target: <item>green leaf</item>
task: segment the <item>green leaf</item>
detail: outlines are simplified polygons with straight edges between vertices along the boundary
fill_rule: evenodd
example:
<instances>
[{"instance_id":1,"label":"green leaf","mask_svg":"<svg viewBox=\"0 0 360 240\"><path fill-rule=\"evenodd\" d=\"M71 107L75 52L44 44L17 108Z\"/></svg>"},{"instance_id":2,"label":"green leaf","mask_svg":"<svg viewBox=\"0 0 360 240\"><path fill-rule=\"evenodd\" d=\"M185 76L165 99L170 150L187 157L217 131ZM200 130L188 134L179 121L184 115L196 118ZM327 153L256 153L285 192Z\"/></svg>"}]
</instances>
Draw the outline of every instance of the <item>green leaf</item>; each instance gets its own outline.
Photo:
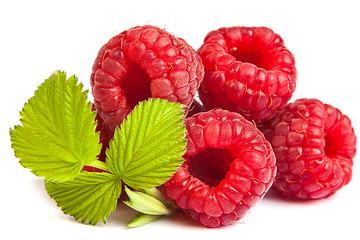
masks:
<instances>
[{"instance_id":1,"label":"green leaf","mask_svg":"<svg viewBox=\"0 0 360 240\"><path fill-rule=\"evenodd\" d=\"M156 215L152 215L140 213L138 213L135 218L132 222L128 224L128 228L129 227L133 228L143 226L152 222L160 218L162 216Z\"/></svg>"},{"instance_id":2,"label":"green leaf","mask_svg":"<svg viewBox=\"0 0 360 240\"><path fill-rule=\"evenodd\" d=\"M147 189L140 189L140 191L155 198L166 205L166 206L170 206L171 204L171 203L167 201L162 193L155 187Z\"/></svg>"},{"instance_id":3,"label":"green leaf","mask_svg":"<svg viewBox=\"0 0 360 240\"><path fill-rule=\"evenodd\" d=\"M66 72L56 71L39 86L33 97L30 98L20 113L21 118L20 121L22 125L18 125L10 130L10 135L13 149L16 157L20 159L20 164L24 167L30 169L36 176L45 177L45 181L65 181L70 180L79 174L84 164L89 165L96 160L96 156L100 151L101 146L98 143L98 133L95 133L95 112L91 112L91 103L87 101L87 95L88 91L82 91L82 84L77 84L77 78L73 76L66 80Z\"/></svg>"},{"instance_id":4,"label":"green leaf","mask_svg":"<svg viewBox=\"0 0 360 240\"><path fill-rule=\"evenodd\" d=\"M126 120L121 124L120 129L116 129L113 140L110 142L110 146L106 153L108 157L107 162L110 171L120 177L126 184L135 189L146 188L151 188L159 185L168 180L177 169L183 162L182 156L185 152L186 148L186 129L184 123L183 114L184 106L178 103L174 103L161 99L155 99L151 98L147 101L144 101L135 107L132 113L128 115Z\"/></svg>"},{"instance_id":5,"label":"green leaf","mask_svg":"<svg viewBox=\"0 0 360 240\"><path fill-rule=\"evenodd\" d=\"M125 190L130 200L131 201L124 201L125 204L134 209L140 212L145 214L156 215L167 215L171 213L171 210L167 208L164 204L157 199L145 193L136 191L132 191L125 186Z\"/></svg>"},{"instance_id":6,"label":"green leaf","mask_svg":"<svg viewBox=\"0 0 360 240\"><path fill-rule=\"evenodd\" d=\"M68 214L72 216L77 220L81 220L82 224L88 222L89 224L94 225L101 221L106 222L107 216L116 209L117 201L121 193L122 184L120 179L109 173L105 172L100 173L96 172L88 172L84 171L78 176L70 181L59 183L61 182L46 182L46 189L50 197L54 199L65 214Z\"/></svg>"}]
</instances>

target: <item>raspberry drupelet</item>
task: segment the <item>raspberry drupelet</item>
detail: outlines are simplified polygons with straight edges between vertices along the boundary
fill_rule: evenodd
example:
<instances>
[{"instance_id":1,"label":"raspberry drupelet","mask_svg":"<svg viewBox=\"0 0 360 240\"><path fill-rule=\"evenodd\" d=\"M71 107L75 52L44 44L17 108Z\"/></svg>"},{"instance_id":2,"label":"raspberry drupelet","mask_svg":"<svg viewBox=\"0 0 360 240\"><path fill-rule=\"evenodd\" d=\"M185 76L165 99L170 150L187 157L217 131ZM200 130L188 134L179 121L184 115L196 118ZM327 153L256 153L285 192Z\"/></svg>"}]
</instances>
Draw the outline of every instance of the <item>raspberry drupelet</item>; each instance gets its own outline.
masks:
<instances>
[{"instance_id":1,"label":"raspberry drupelet","mask_svg":"<svg viewBox=\"0 0 360 240\"><path fill-rule=\"evenodd\" d=\"M198 113L184 120L188 132L187 136L188 142L187 150L184 156L185 161L176 173L164 184L159 187L165 197L172 201L174 205L207 227L218 227L231 224L245 216L249 209L255 205L266 193L271 186L276 173L275 156L270 144L259 130L250 122L237 113L230 112L226 110L210 110L212 111Z\"/></svg>"},{"instance_id":2,"label":"raspberry drupelet","mask_svg":"<svg viewBox=\"0 0 360 240\"><path fill-rule=\"evenodd\" d=\"M98 129L104 129L110 133L103 134L103 140L111 138L115 129L140 101L146 100L151 97L165 99L172 102L178 102L188 106L192 104L195 93L196 94L204 76L204 70L201 59L195 51L185 40L176 37L164 30L154 26L148 25L131 28L113 37L100 49L93 65L90 81L94 100L94 105L98 115L103 121Z\"/></svg>"},{"instance_id":3,"label":"raspberry drupelet","mask_svg":"<svg viewBox=\"0 0 360 240\"><path fill-rule=\"evenodd\" d=\"M303 98L289 104L269 124L263 131L266 137L272 145L276 156L278 171L274 185L275 189L287 196L303 199L319 199L333 194L345 185L349 183L352 177L352 173L353 159L356 153L356 136L353 128L350 119L338 109L317 99L307 99Z\"/></svg>"},{"instance_id":4,"label":"raspberry drupelet","mask_svg":"<svg viewBox=\"0 0 360 240\"><path fill-rule=\"evenodd\" d=\"M204 44L197 50L202 59L205 69L205 75L203 83L199 90L199 95L206 109L221 108L240 113L247 119L260 123L268 120L274 117L279 110L283 108L290 99L296 87L296 82L297 74L295 66L295 60L292 54L284 45L283 39L277 34L267 27L244 27L237 26L227 28L225 27L209 32L205 38Z\"/></svg>"}]
</instances>

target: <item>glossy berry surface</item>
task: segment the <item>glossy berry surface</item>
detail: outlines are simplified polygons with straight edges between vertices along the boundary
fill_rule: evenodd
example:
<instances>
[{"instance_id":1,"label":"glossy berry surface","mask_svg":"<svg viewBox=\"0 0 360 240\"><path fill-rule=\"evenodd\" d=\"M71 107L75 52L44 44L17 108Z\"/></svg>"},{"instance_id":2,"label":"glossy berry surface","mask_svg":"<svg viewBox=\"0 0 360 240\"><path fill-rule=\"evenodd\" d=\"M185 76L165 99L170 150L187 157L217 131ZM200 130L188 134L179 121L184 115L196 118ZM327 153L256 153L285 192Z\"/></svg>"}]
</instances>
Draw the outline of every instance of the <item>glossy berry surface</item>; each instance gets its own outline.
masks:
<instances>
[{"instance_id":1,"label":"glossy berry surface","mask_svg":"<svg viewBox=\"0 0 360 240\"><path fill-rule=\"evenodd\" d=\"M99 115L112 132L123 120L138 102L145 100L151 97L160 98L190 106L203 78L204 71L201 60L197 54L183 39L175 37L166 31L157 27L148 25L131 28L111 38L100 50L94 62L90 81L94 98L94 105Z\"/></svg>"},{"instance_id":2,"label":"glossy berry surface","mask_svg":"<svg viewBox=\"0 0 360 240\"><path fill-rule=\"evenodd\" d=\"M356 136L350 120L346 115L342 114L340 110L316 99L300 99L292 103L288 104L263 132L272 145L276 156L278 171L274 185L277 190L287 196L305 199L316 199L326 197L333 194L345 185L349 183L352 177L352 173L353 159L356 153Z\"/></svg>"},{"instance_id":3,"label":"glossy berry surface","mask_svg":"<svg viewBox=\"0 0 360 240\"><path fill-rule=\"evenodd\" d=\"M295 91L297 74L295 66L295 59L291 52L284 46L284 42L281 37L270 29L265 27L236 27L222 28L209 32L204 40L204 44L199 48L198 52L202 59L205 69L205 75L203 83L199 90L199 95L206 109L221 108L240 113L247 119L257 122L265 121L274 117L277 111L283 108L292 96L293 92Z\"/></svg>"},{"instance_id":4,"label":"glossy berry surface","mask_svg":"<svg viewBox=\"0 0 360 240\"><path fill-rule=\"evenodd\" d=\"M164 195L172 201L174 205L181 209L195 220L208 227L218 227L231 224L245 216L249 209L255 205L265 194L271 186L276 172L275 157L270 145L259 130L251 123L238 114L223 110L213 110L196 114L185 120L187 131L188 147L184 157L185 161L176 173L164 184L160 188Z\"/></svg>"}]
</instances>

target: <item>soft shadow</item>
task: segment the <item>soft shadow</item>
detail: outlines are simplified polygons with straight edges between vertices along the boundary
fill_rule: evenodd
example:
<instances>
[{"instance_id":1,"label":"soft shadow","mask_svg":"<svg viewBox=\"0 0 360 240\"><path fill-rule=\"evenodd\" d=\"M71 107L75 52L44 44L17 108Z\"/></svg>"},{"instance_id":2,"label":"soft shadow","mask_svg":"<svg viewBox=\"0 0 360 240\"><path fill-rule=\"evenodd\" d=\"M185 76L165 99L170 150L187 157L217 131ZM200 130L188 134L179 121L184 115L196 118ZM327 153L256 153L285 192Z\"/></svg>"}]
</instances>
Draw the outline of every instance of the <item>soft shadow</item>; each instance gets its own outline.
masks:
<instances>
[{"instance_id":1,"label":"soft shadow","mask_svg":"<svg viewBox=\"0 0 360 240\"><path fill-rule=\"evenodd\" d=\"M176 210L172 215L168 216L168 220L177 225L182 226L189 228L190 227L198 229L202 229L205 227L201 225L201 224L190 217L190 216L179 210Z\"/></svg>"},{"instance_id":2,"label":"soft shadow","mask_svg":"<svg viewBox=\"0 0 360 240\"><path fill-rule=\"evenodd\" d=\"M54 200L50 198L50 197L47 193L45 188L45 184L43 178L35 177L37 178L35 178L31 180L31 184L33 185L32 191L38 196L41 196L41 199L43 199L49 203L49 205L55 205L56 207L56 204Z\"/></svg>"},{"instance_id":3,"label":"soft shadow","mask_svg":"<svg viewBox=\"0 0 360 240\"><path fill-rule=\"evenodd\" d=\"M127 227L130 222L136 217L137 211L134 210L123 203L122 200L119 199L117 205L117 207L115 211L111 213L107 219L107 225L111 226L122 227L125 229L131 229Z\"/></svg>"},{"instance_id":4,"label":"soft shadow","mask_svg":"<svg viewBox=\"0 0 360 240\"><path fill-rule=\"evenodd\" d=\"M199 222L194 220L190 216L183 212L179 210L177 210L177 212L169 217L169 221L181 227L186 227L186 229L192 228L192 229L208 231L213 229L214 230L223 230L229 228L231 228L237 225L241 225L245 223L244 222L247 216L230 225L222 225L221 227L211 228L207 227L203 225Z\"/></svg>"},{"instance_id":5,"label":"soft shadow","mask_svg":"<svg viewBox=\"0 0 360 240\"><path fill-rule=\"evenodd\" d=\"M318 199L301 199L293 197L289 197L284 195L272 188L269 188L271 189L267 192L262 201L268 201L293 204L299 204L306 205L310 204L319 203L323 201L327 201L332 198L333 198L334 195L331 195L327 197Z\"/></svg>"}]
</instances>

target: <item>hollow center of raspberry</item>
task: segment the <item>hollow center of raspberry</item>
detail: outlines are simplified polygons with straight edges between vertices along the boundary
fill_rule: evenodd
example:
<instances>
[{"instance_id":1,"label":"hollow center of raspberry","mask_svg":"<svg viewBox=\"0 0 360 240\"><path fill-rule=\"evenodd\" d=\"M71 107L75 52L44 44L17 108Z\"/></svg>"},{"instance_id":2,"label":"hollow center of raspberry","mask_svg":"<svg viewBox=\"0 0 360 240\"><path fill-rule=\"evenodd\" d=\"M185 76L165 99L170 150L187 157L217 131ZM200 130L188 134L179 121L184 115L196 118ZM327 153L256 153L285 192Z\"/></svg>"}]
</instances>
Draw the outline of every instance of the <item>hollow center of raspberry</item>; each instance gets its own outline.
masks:
<instances>
[{"instance_id":1,"label":"hollow center of raspberry","mask_svg":"<svg viewBox=\"0 0 360 240\"><path fill-rule=\"evenodd\" d=\"M125 78L122 82L121 87L124 91L127 102L128 107L132 109L140 102L145 100L151 97L151 93L150 86L151 80L145 70L140 67L140 65L132 61L129 65L129 70Z\"/></svg>"},{"instance_id":2,"label":"hollow center of raspberry","mask_svg":"<svg viewBox=\"0 0 360 240\"><path fill-rule=\"evenodd\" d=\"M226 174L230 169L231 162L236 158L229 150L225 149L217 149L209 147L197 155L189 158L188 170L191 175L197 178L211 187L215 187L224 179Z\"/></svg>"},{"instance_id":3,"label":"hollow center of raspberry","mask_svg":"<svg viewBox=\"0 0 360 240\"><path fill-rule=\"evenodd\" d=\"M229 54L236 58L237 61L245 62L253 64L260 68L262 68L266 69L262 58L262 54L260 52L254 51L245 51L239 50L236 48L232 48L231 50L230 48Z\"/></svg>"}]
</instances>

